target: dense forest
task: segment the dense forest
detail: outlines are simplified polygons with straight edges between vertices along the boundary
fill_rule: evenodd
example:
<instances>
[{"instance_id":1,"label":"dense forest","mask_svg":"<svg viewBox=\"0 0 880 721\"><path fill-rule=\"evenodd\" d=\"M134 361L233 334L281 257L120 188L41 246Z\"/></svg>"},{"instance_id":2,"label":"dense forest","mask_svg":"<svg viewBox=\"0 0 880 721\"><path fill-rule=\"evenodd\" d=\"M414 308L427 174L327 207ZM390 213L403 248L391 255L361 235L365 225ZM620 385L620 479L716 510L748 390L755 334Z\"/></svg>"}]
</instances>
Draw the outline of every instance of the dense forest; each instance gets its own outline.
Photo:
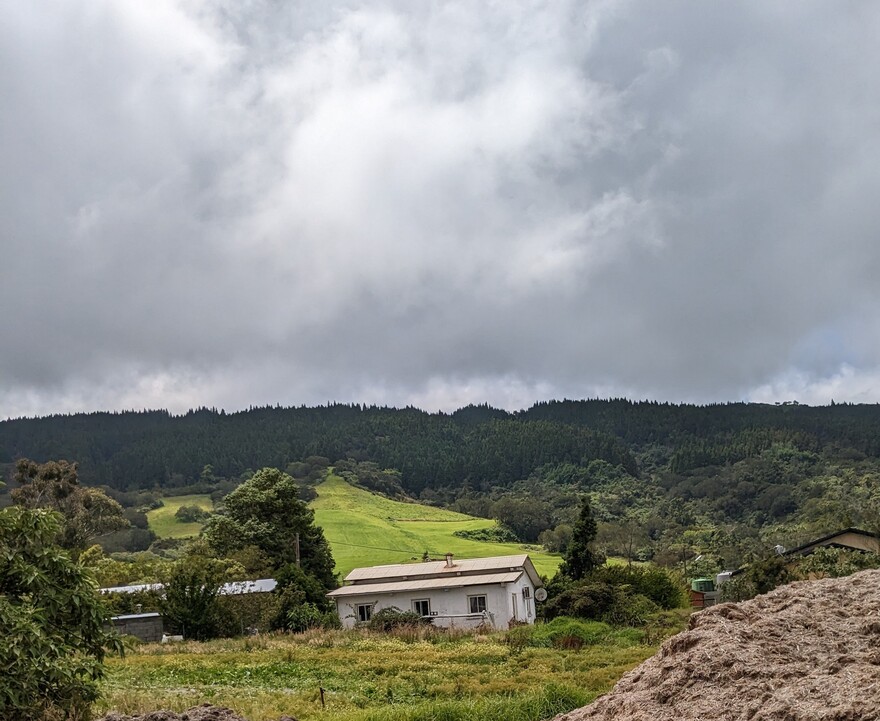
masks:
<instances>
[{"instance_id":1,"label":"dense forest","mask_svg":"<svg viewBox=\"0 0 880 721\"><path fill-rule=\"evenodd\" d=\"M164 411L75 414L0 422L0 467L9 479L11 464L22 456L38 461L65 459L78 462L81 481L117 491L230 488L263 466L287 469L306 458L316 456L351 464L369 487L371 477L378 490L485 516L504 518L523 540L537 540L541 533L549 546L553 530L570 523L579 498L590 493L599 520L620 527L637 522L641 530L656 537L671 528L729 536L772 531L789 543L820 530L849 525L878 526L880 495L880 406L840 404L822 407L736 403L702 406L616 400L547 401L515 414L487 406L469 406L449 414L359 405L287 408L267 407L232 413L202 408L176 417ZM394 469L379 479L375 470Z\"/></svg>"}]
</instances>

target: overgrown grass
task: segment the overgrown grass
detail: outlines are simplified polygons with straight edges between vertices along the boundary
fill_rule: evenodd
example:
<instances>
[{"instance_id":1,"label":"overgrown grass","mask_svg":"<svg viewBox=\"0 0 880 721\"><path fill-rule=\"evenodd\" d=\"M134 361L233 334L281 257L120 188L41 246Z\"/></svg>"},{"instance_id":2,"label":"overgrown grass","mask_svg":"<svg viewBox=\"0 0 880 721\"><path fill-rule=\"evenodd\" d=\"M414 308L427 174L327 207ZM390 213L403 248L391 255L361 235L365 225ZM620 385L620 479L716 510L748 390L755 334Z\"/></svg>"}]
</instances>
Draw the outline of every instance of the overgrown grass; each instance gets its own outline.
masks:
<instances>
[{"instance_id":1,"label":"overgrown grass","mask_svg":"<svg viewBox=\"0 0 880 721\"><path fill-rule=\"evenodd\" d=\"M540 548L513 543L496 543L456 537L454 531L496 528L496 522L419 504L398 502L352 486L337 476L331 475L316 488L318 496L310 505L315 511L317 524L322 526L333 551L337 571L345 575L355 567L419 561L426 550L435 555L451 552L462 558L471 558L528 553L539 573L553 576L561 560L559 556L545 553Z\"/></svg>"},{"instance_id":2,"label":"overgrown grass","mask_svg":"<svg viewBox=\"0 0 880 721\"><path fill-rule=\"evenodd\" d=\"M195 505L207 511L213 510L213 504L208 494L171 497L162 498L164 506L147 512L149 526L159 538L182 538L198 536L203 524L198 522L183 523L176 519L175 514L182 505Z\"/></svg>"},{"instance_id":3,"label":"overgrown grass","mask_svg":"<svg viewBox=\"0 0 880 721\"><path fill-rule=\"evenodd\" d=\"M538 720L578 707L608 689L624 673L656 650L604 627L589 644L576 648L510 644L507 633L465 636L432 630L380 635L354 631L315 631L295 636L267 636L165 646L152 644L135 647L124 659L112 658L98 711L115 710L130 714L163 708L179 711L204 701L227 706L254 721L268 721L286 713L303 721L324 717L346 721L430 721L466 719L479 721ZM325 709L320 704L320 689L325 689Z\"/></svg>"}]
</instances>

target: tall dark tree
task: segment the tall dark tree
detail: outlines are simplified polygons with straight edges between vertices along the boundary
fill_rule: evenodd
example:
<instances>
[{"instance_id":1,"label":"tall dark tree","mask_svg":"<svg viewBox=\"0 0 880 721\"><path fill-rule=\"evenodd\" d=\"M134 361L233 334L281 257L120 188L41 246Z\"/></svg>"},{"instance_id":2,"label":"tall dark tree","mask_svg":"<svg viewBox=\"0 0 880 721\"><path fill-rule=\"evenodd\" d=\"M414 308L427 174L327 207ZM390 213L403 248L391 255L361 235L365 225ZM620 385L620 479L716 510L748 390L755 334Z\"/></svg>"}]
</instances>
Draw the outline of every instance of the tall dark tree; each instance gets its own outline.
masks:
<instances>
[{"instance_id":1,"label":"tall dark tree","mask_svg":"<svg viewBox=\"0 0 880 721\"><path fill-rule=\"evenodd\" d=\"M592 545L597 533L597 525L592 513L588 499L584 497L577 521L574 525L572 539L563 556L563 562L560 568L560 573L574 580L579 580L585 577L594 569L601 564L603 559L593 550Z\"/></svg>"},{"instance_id":2,"label":"tall dark tree","mask_svg":"<svg viewBox=\"0 0 880 721\"><path fill-rule=\"evenodd\" d=\"M335 587L334 564L329 545L321 528L314 524L314 513L299 497L299 486L291 476L275 468L263 468L225 498L222 512L212 517L204 527L204 534L210 545L221 555L227 555L254 545L267 556L276 570L296 561L298 544L301 569L306 573L314 577L326 588Z\"/></svg>"}]
</instances>

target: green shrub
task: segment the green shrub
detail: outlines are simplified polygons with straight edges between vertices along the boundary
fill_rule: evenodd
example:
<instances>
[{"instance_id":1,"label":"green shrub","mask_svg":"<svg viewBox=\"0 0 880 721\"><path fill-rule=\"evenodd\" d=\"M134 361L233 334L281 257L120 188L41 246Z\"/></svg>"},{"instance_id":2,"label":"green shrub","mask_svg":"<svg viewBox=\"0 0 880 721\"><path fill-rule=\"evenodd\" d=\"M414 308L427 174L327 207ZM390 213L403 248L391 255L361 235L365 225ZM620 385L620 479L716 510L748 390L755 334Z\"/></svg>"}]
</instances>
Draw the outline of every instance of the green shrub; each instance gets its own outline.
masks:
<instances>
[{"instance_id":1,"label":"green shrub","mask_svg":"<svg viewBox=\"0 0 880 721\"><path fill-rule=\"evenodd\" d=\"M366 625L370 630L379 631L389 631L403 627L413 627L430 624L430 619L427 619L412 611L404 611L395 607L388 607L380 610L373 615Z\"/></svg>"},{"instance_id":2,"label":"green shrub","mask_svg":"<svg viewBox=\"0 0 880 721\"><path fill-rule=\"evenodd\" d=\"M35 721L46 718L86 718L90 703L98 697L98 682L103 674L103 660L107 646L121 652L122 646L118 636L104 629L109 615L83 565L74 561L55 544L62 525L61 515L52 512L12 507L0 510L0 631L4 640L0 645L0 718L18 721Z\"/></svg>"},{"instance_id":3,"label":"green shrub","mask_svg":"<svg viewBox=\"0 0 880 721\"><path fill-rule=\"evenodd\" d=\"M505 642L512 648L516 650L527 647L573 649L609 643L618 646L626 647L638 645L643 639L643 633L637 629L627 628L614 628L607 623L566 617L558 617L547 623L514 628L506 633Z\"/></svg>"},{"instance_id":4,"label":"green shrub","mask_svg":"<svg viewBox=\"0 0 880 721\"><path fill-rule=\"evenodd\" d=\"M661 608L668 610L672 608L683 606L685 602L685 590L677 580L665 569L653 565L639 566L606 565L596 569L590 574L589 579L619 586L628 586L634 594L639 594L645 597Z\"/></svg>"},{"instance_id":5,"label":"green shrub","mask_svg":"<svg viewBox=\"0 0 880 721\"><path fill-rule=\"evenodd\" d=\"M519 540L515 533L505 526L501 525L497 525L492 527L472 530L462 530L454 531L452 535L458 537L470 540L485 542L510 543L517 543Z\"/></svg>"},{"instance_id":6,"label":"green shrub","mask_svg":"<svg viewBox=\"0 0 880 721\"><path fill-rule=\"evenodd\" d=\"M181 505L174 514L177 521L185 523L196 522L203 522L207 520L211 514L197 505Z\"/></svg>"}]
</instances>

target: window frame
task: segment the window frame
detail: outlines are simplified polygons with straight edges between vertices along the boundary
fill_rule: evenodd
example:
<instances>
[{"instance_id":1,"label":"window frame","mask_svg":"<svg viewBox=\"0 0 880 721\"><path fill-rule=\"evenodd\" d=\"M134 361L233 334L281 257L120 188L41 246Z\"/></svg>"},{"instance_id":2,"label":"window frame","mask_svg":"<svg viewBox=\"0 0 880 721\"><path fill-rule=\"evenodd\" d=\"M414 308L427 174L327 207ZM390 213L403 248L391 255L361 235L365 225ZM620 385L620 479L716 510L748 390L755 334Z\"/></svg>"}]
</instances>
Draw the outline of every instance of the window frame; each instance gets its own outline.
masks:
<instances>
[{"instance_id":1,"label":"window frame","mask_svg":"<svg viewBox=\"0 0 880 721\"><path fill-rule=\"evenodd\" d=\"M431 615L431 602L430 598L420 598L418 599L413 599L411 602L411 607L413 612L417 614L421 617L427 617ZM417 607L418 604L426 604L427 613L422 613Z\"/></svg>"},{"instance_id":2,"label":"window frame","mask_svg":"<svg viewBox=\"0 0 880 721\"><path fill-rule=\"evenodd\" d=\"M467 595L469 614L480 614L488 612L488 600L486 594ZM474 610L475 605L479 606L479 600L482 599L482 609Z\"/></svg>"},{"instance_id":3,"label":"window frame","mask_svg":"<svg viewBox=\"0 0 880 721\"><path fill-rule=\"evenodd\" d=\"M355 604L355 612L359 623L366 623L370 621L373 613L373 609L376 604L374 603L367 603ZM362 609L366 609L366 613L362 613Z\"/></svg>"}]
</instances>

